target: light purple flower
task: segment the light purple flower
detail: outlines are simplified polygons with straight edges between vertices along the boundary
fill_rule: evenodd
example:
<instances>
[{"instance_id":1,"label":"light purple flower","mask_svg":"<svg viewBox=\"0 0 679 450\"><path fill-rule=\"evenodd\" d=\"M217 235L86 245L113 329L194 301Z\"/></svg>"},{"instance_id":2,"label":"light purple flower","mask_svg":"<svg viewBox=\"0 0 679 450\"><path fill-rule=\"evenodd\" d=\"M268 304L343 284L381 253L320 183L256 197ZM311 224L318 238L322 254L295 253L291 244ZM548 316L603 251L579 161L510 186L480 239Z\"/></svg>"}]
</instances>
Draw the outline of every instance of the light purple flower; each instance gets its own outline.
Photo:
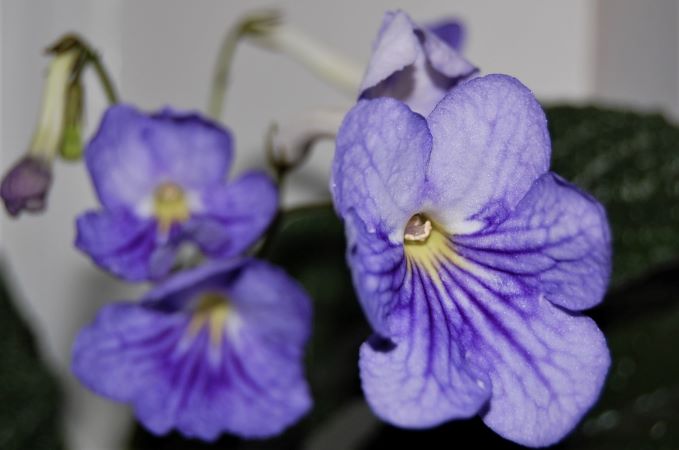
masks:
<instances>
[{"instance_id":1,"label":"light purple flower","mask_svg":"<svg viewBox=\"0 0 679 450\"><path fill-rule=\"evenodd\" d=\"M27 155L23 157L10 169L2 180L0 188L0 195L9 214L17 217L22 211L33 212L41 212L46 208L47 196L52 180L52 173L51 162L38 156Z\"/></svg>"},{"instance_id":2,"label":"light purple flower","mask_svg":"<svg viewBox=\"0 0 679 450\"><path fill-rule=\"evenodd\" d=\"M411 111L403 102L387 98L359 102L347 115L338 135L332 182L335 206L345 223L348 241L347 257L362 306L377 335L361 345L359 366L364 392L374 411L385 420L399 426L417 428L430 427L452 419L480 415L488 426L504 437L527 446L547 446L565 437L598 398L611 360L605 339L594 322L579 312L601 302L610 274L610 235L604 209L592 198L548 170L551 150L545 115L531 92L516 79L501 74L468 80L451 91L426 118Z\"/></svg>"},{"instance_id":3,"label":"light purple flower","mask_svg":"<svg viewBox=\"0 0 679 450\"><path fill-rule=\"evenodd\" d=\"M303 416L311 406L309 389L304 377L303 350L310 332L310 301L302 288L281 270L261 261L247 260L216 263L177 275L150 291L139 303L119 302L103 308L93 323L79 333L74 346L73 371L84 384L100 395L133 405L137 418L153 433L164 434L175 428L186 436L212 441L225 432L249 438L262 438L277 434Z\"/></svg>"},{"instance_id":4,"label":"light purple flower","mask_svg":"<svg viewBox=\"0 0 679 450\"><path fill-rule=\"evenodd\" d=\"M95 188L103 209L86 213L78 218L76 245L102 267L123 278L130 280L156 279L166 275L174 263L176 252L183 243L194 243L209 257L224 258L240 254L257 240L273 218L277 207L276 189L268 176L262 172L252 171L227 184L226 179L232 160L232 137L227 131L195 114L165 110L157 114L146 115L129 106L119 105L108 110L96 135L86 148L85 159Z\"/></svg>"},{"instance_id":5,"label":"light purple flower","mask_svg":"<svg viewBox=\"0 0 679 450\"><path fill-rule=\"evenodd\" d=\"M460 44L462 28L451 22L435 24L431 31L417 26L406 13L399 11L386 13L374 47L371 58L360 88L360 99L370 99L380 97L391 97L403 101L414 111L426 116L451 88L476 73L477 69L459 54L455 46Z\"/></svg>"}]
</instances>

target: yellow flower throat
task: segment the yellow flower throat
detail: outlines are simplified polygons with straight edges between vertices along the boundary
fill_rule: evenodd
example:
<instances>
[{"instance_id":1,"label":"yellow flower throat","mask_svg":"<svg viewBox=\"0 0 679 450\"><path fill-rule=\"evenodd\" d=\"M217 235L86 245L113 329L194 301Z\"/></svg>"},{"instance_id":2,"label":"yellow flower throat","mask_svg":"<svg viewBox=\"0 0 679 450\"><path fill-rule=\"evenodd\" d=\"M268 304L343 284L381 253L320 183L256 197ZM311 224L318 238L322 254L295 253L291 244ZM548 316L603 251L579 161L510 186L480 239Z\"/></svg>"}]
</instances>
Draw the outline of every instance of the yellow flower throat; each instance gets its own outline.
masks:
<instances>
[{"instance_id":1,"label":"yellow flower throat","mask_svg":"<svg viewBox=\"0 0 679 450\"><path fill-rule=\"evenodd\" d=\"M404 234L404 248L408 270L411 275L415 266L419 267L433 280L434 284L440 287L442 268L444 264L453 264L459 267L468 268L469 265L466 260L456 253L449 235L436 224L422 214L416 214L407 223Z\"/></svg>"},{"instance_id":2,"label":"yellow flower throat","mask_svg":"<svg viewBox=\"0 0 679 450\"><path fill-rule=\"evenodd\" d=\"M167 232L173 224L182 222L188 219L190 215L189 206L183 189L179 186L173 183L162 183L155 189L153 202L154 214L158 222L159 227L163 232Z\"/></svg>"}]
</instances>

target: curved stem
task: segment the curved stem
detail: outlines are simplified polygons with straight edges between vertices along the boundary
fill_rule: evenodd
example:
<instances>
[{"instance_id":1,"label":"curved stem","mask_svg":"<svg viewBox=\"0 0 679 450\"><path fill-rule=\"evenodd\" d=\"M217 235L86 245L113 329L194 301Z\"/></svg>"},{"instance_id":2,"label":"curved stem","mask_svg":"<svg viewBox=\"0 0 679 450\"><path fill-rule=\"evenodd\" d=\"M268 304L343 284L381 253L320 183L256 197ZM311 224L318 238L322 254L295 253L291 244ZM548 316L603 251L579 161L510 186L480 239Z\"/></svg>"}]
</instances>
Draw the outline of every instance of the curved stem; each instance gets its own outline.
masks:
<instances>
[{"instance_id":1,"label":"curved stem","mask_svg":"<svg viewBox=\"0 0 679 450\"><path fill-rule=\"evenodd\" d=\"M112 104L119 103L120 100L107 70L101 61L97 53L88 48L89 58L101 83L103 89L108 101Z\"/></svg>"}]
</instances>

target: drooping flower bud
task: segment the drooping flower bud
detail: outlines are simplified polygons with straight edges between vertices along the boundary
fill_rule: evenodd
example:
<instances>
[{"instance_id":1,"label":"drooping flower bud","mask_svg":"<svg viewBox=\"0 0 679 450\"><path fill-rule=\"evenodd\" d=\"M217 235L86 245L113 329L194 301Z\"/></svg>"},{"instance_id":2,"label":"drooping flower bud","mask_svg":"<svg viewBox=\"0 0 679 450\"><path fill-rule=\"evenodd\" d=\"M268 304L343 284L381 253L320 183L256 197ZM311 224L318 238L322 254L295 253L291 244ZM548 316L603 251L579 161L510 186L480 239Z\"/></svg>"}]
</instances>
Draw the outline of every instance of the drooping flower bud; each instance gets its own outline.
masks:
<instances>
[{"instance_id":1,"label":"drooping flower bud","mask_svg":"<svg viewBox=\"0 0 679 450\"><path fill-rule=\"evenodd\" d=\"M26 155L15 164L5 176L0 187L0 193L9 215L16 216L22 211L36 212L44 210L46 202L46 197L52 181L50 162L38 157Z\"/></svg>"},{"instance_id":2,"label":"drooping flower bud","mask_svg":"<svg viewBox=\"0 0 679 450\"><path fill-rule=\"evenodd\" d=\"M67 92L74 79L74 73L83 57L83 46L72 44L75 38L67 35L47 51L55 55L50 63L44 89L40 117L28 151L6 174L1 183L1 196L10 215L17 216L23 211L38 212L44 210L48 191L52 181L51 168L52 162L64 143L64 133Z\"/></svg>"}]
</instances>

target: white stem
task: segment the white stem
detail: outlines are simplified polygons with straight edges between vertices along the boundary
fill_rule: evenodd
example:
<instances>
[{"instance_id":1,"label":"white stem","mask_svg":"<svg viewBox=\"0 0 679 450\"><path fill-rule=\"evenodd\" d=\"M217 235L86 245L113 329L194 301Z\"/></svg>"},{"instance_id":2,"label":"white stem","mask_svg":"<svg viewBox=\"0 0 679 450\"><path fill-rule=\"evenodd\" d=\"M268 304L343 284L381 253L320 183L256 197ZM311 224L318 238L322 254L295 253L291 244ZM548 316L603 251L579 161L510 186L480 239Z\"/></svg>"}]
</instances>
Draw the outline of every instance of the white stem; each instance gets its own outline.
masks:
<instances>
[{"instance_id":1,"label":"white stem","mask_svg":"<svg viewBox=\"0 0 679 450\"><path fill-rule=\"evenodd\" d=\"M55 156L59 147L64 126L65 106L68 83L80 53L77 48L60 54L54 57L49 66L43 94L40 118L31 143L30 154L50 160Z\"/></svg>"},{"instance_id":2,"label":"white stem","mask_svg":"<svg viewBox=\"0 0 679 450\"><path fill-rule=\"evenodd\" d=\"M269 149L272 162L277 166L292 168L301 163L316 142L323 139L334 139L345 115L349 107L329 107L310 110L287 119L279 125L272 128L269 137Z\"/></svg>"},{"instance_id":3,"label":"white stem","mask_svg":"<svg viewBox=\"0 0 679 450\"><path fill-rule=\"evenodd\" d=\"M291 26L283 24L274 24L267 29L250 36L251 40L260 46L287 54L326 81L336 86L352 96L357 96L364 69L354 61L341 55L334 50Z\"/></svg>"}]
</instances>

